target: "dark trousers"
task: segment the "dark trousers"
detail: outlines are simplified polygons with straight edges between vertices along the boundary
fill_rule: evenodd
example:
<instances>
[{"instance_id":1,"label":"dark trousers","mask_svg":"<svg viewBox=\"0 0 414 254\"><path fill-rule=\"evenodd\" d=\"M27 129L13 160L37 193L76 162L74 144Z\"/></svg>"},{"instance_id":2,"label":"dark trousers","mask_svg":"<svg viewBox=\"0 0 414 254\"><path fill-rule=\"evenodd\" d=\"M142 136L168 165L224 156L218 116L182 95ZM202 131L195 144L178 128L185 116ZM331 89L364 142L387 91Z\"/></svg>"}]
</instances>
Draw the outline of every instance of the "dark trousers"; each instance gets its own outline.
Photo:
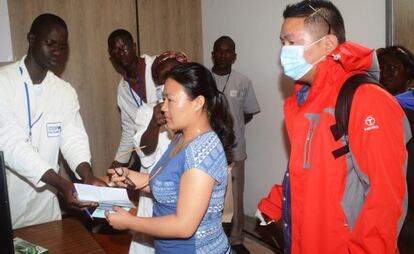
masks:
<instances>
[{"instance_id":1,"label":"dark trousers","mask_svg":"<svg viewBox=\"0 0 414 254\"><path fill-rule=\"evenodd\" d=\"M398 239L398 246L400 254L413 254L414 252L414 213L412 214L408 213L406 218L405 220Z\"/></svg>"}]
</instances>

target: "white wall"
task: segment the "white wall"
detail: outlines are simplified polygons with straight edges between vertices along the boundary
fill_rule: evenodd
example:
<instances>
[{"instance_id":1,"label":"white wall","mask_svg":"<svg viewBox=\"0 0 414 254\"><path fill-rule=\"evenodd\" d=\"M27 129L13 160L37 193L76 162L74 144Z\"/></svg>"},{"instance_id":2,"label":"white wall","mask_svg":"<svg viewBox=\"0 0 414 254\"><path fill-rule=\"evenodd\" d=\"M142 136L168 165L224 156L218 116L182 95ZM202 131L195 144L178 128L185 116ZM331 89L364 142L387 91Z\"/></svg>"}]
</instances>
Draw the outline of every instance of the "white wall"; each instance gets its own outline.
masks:
<instances>
[{"instance_id":1,"label":"white wall","mask_svg":"<svg viewBox=\"0 0 414 254\"><path fill-rule=\"evenodd\" d=\"M204 64L208 67L212 67L211 54L214 41L221 35L228 35L233 38L236 43L237 60L233 67L251 78L261 107L261 112L253 118L252 122L247 125L246 132L248 158L246 162L245 207L247 215L253 216L260 199L266 195L274 183L281 183L287 162L287 157L282 108L284 98L291 93L291 83L282 76L278 58L280 49L279 34L282 21L282 13L287 4L297 2L296 0L260 0L256 1L246 0L202 0L202 16ZM385 1L371 0L360 1L356 0L335 0L334 2L342 13L344 17L348 39L364 44L370 47L381 47L385 45Z\"/></svg>"},{"instance_id":2,"label":"white wall","mask_svg":"<svg viewBox=\"0 0 414 254\"><path fill-rule=\"evenodd\" d=\"M0 62L11 62L13 61L13 57L11 39L10 27L8 11L7 2L7 0L0 0Z\"/></svg>"}]
</instances>

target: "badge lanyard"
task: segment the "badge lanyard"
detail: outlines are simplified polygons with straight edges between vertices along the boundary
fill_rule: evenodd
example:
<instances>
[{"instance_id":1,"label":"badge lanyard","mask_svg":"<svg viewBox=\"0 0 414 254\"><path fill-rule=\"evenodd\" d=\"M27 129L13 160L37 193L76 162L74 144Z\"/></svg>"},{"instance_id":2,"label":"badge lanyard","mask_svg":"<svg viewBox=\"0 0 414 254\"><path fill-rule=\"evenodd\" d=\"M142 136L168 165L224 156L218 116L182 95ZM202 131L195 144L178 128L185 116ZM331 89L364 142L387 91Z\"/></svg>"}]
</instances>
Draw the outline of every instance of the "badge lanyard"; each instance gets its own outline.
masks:
<instances>
[{"instance_id":1,"label":"badge lanyard","mask_svg":"<svg viewBox=\"0 0 414 254\"><path fill-rule=\"evenodd\" d=\"M28 115L29 133L29 139L30 145L32 142L32 129L37 122L39 121L43 114L43 111L40 115L32 124L32 119L30 101L30 97L28 89L28 85L26 81L24 81L26 97L27 109ZM22 78L23 78L23 69L20 67L19 67Z\"/></svg>"},{"instance_id":2,"label":"badge lanyard","mask_svg":"<svg viewBox=\"0 0 414 254\"><path fill-rule=\"evenodd\" d=\"M129 87L131 95L137 105L137 108L141 107L143 103L141 97L140 99L139 95L137 99L136 96L135 96L131 86L129 83ZM141 84L139 77L138 80L138 86L142 85Z\"/></svg>"}]
</instances>

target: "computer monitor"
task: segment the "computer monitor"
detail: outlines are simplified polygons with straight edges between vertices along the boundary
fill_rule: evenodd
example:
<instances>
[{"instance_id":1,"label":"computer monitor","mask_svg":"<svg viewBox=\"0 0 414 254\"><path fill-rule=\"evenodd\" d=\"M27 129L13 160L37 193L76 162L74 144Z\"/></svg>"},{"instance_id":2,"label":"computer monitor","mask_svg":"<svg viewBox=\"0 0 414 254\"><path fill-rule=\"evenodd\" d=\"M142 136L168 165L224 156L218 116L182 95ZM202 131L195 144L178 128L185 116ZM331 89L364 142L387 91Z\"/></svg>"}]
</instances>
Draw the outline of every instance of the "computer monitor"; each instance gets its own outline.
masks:
<instances>
[{"instance_id":1,"label":"computer monitor","mask_svg":"<svg viewBox=\"0 0 414 254\"><path fill-rule=\"evenodd\" d=\"M2 220L0 228L0 249L2 253L9 254L13 254L14 252L13 239L13 235L12 224L9 205L8 192L6 179L6 175L3 152L0 151L0 217Z\"/></svg>"}]
</instances>

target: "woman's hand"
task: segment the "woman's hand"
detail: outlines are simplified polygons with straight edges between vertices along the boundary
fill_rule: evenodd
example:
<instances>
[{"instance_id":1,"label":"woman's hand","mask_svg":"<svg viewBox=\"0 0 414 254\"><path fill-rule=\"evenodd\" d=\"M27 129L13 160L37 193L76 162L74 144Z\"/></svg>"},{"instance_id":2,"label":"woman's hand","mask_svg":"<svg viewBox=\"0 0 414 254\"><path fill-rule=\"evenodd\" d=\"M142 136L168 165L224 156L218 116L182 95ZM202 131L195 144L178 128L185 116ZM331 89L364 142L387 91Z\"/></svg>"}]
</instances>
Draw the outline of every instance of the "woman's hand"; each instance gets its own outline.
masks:
<instances>
[{"instance_id":1,"label":"woman's hand","mask_svg":"<svg viewBox=\"0 0 414 254\"><path fill-rule=\"evenodd\" d=\"M107 170L107 174L109 177L110 184L111 183L115 185L115 186L123 188L127 188L128 186L125 182L129 173L129 169L125 167L116 167L118 168L109 169Z\"/></svg>"},{"instance_id":2,"label":"woman's hand","mask_svg":"<svg viewBox=\"0 0 414 254\"><path fill-rule=\"evenodd\" d=\"M125 230L129 229L129 225L131 224L131 219L132 221L135 217L130 214L130 213L119 207L115 206L113 207L114 213L110 213L109 210L105 211L105 215L108 222L114 229L121 230Z\"/></svg>"}]
</instances>

